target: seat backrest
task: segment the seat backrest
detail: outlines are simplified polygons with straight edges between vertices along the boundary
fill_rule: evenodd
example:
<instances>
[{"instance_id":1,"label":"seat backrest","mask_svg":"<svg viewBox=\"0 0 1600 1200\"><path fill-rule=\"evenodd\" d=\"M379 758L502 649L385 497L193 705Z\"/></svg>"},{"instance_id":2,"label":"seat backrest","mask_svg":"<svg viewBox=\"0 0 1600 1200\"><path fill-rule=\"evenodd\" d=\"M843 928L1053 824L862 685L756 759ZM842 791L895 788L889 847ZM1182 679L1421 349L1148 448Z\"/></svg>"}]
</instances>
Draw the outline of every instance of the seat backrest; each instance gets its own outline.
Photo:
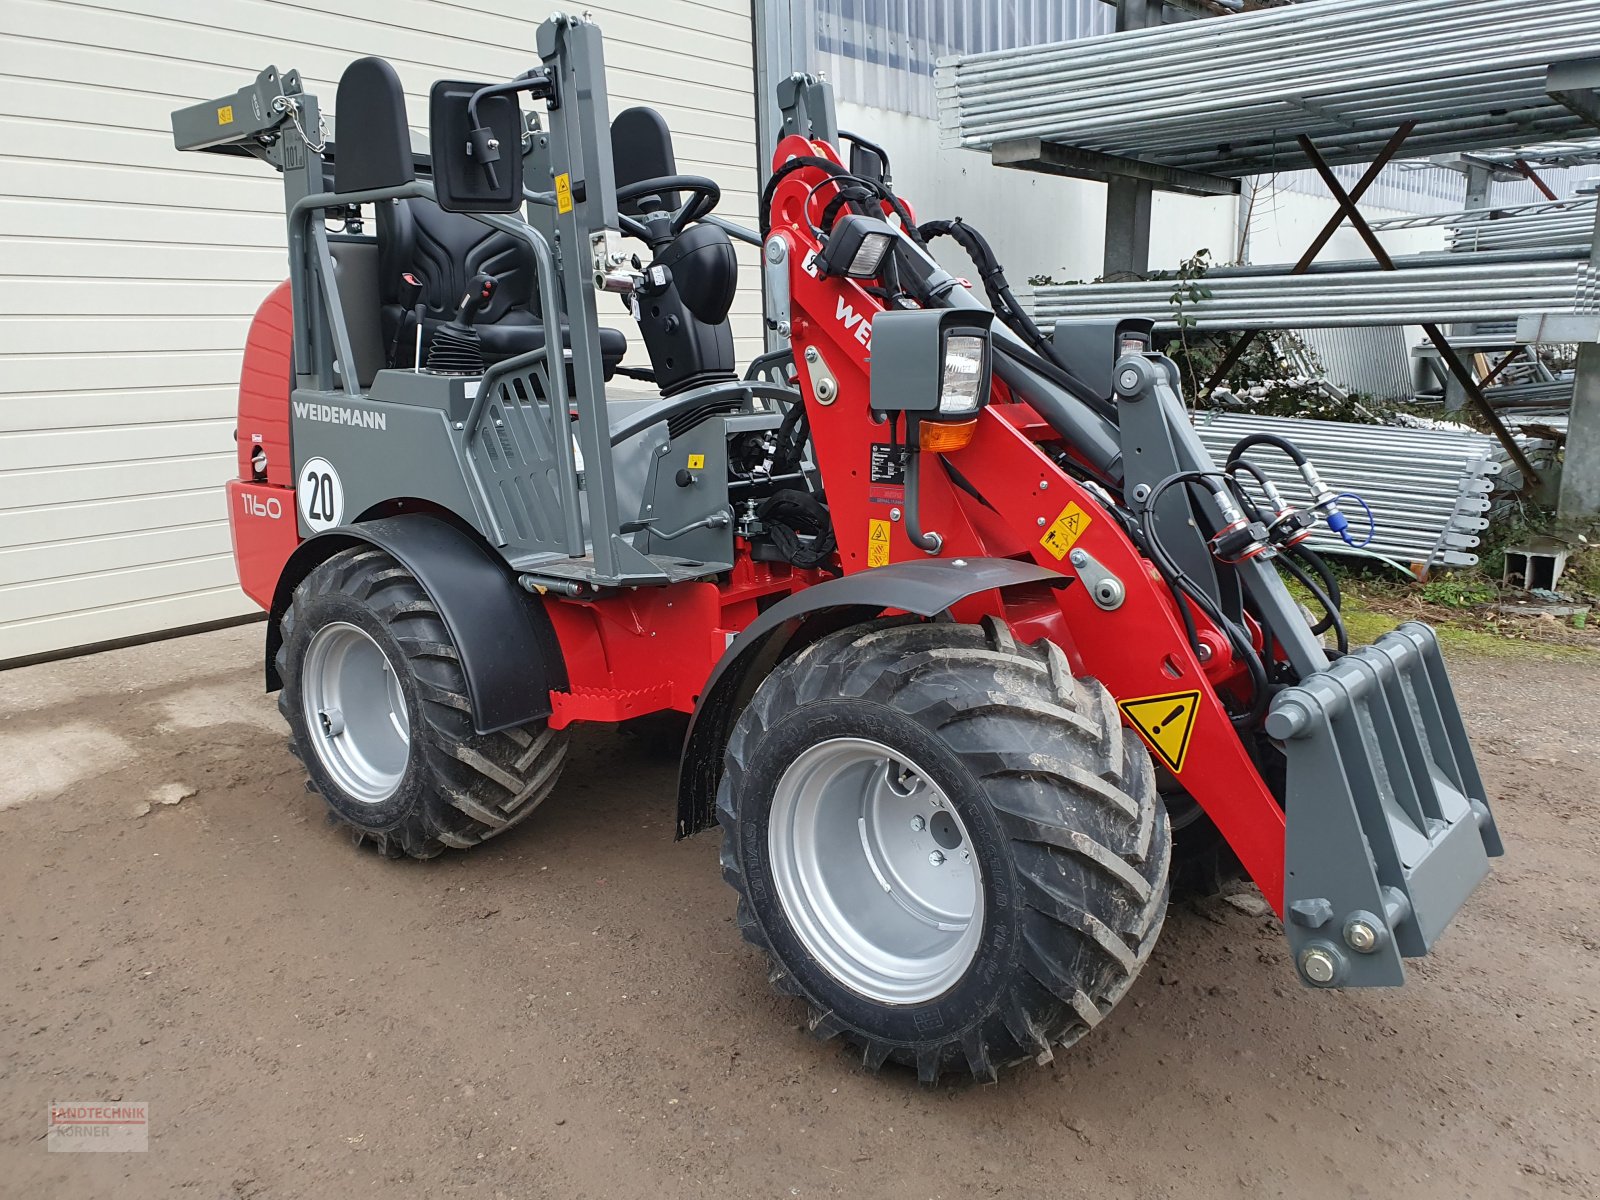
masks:
<instances>
[{"instance_id":1,"label":"seat backrest","mask_svg":"<svg viewBox=\"0 0 1600 1200\"><path fill-rule=\"evenodd\" d=\"M422 286L421 299L430 318L447 319L453 316L470 279L480 271L494 276L500 284L493 299L477 320L480 325L535 323L536 313L536 270L531 250L517 238L493 229L465 215L446 212L430 201L412 198L377 205L377 235L380 253L381 293L384 305L397 303L403 273L411 272Z\"/></svg>"},{"instance_id":2,"label":"seat backrest","mask_svg":"<svg viewBox=\"0 0 1600 1200\"><path fill-rule=\"evenodd\" d=\"M667 177L678 174L669 126L655 109L639 106L624 110L612 121L611 132L615 181L618 188L648 179ZM676 192L661 194L658 206L670 212L676 209L682 201ZM619 202L618 209L626 215L639 216L644 196L633 201Z\"/></svg>"},{"instance_id":3,"label":"seat backrest","mask_svg":"<svg viewBox=\"0 0 1600 1200\"><path fill-rule=\"evenodd\" d=\"M346 130L350 136L339 138L335 166L335 191L343 193L398 186L415 179L415 162L411 147L403 87L393 67L382 58L368 57L353 61L342 74L337 90L335 113L336 130Z\"/></svg>"}]
</instances>

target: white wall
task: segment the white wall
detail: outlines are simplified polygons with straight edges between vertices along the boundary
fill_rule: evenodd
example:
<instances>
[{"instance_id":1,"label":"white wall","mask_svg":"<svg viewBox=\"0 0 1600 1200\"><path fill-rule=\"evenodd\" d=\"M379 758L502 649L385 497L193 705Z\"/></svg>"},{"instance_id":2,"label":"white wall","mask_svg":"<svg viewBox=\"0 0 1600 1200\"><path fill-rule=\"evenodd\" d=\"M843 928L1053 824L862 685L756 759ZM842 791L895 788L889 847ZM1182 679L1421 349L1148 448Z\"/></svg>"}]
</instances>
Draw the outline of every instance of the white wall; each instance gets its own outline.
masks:
<instances>
[{"instance_id":1,"label":"white wall","mask_svg":"<svg viewBox=\"0 0 1600 1200\"><path fill-rule=\"evenodd\" d=\"M1331 198L1262 185L1256 193L1252 207L1249 196L1243 201L1250 210L1249 262L1260 265L1294 263L1337 208ZM1445 250L1446 230L1441 225L1415 229L1382 231L1378 238L1392 256ZM1372 261L1361 237L1346 223L1340 227L1317 258L1323 262L1339 260ZM1361 203L1360 208L1367 220L1406 215L1402 211Z\"/></svg>"},{"instance_id":2,"label":"white wall","mask_svg":"<svg viewBox=\"0 0 1600 1200\"><path fill-rule=\"evenodd\" d=\"M0 660L219 619L249 610L234 578L221 484L235 472L233 439L240 354L251 313L286 272L281 184L271 169L254 161L175 152L168 119L172 109L234 92L270 63L298 70L330 110L338 77L353 57L388 57L406 86L413 123L425 125L427 88L438 78L508 78L531 65L536 23L557 7L555 0L343 0L124 0L114 5L63 0L0 0L0 437ZM756 196L751 9L747 0L622 0L570 6L594 10L605 36L612 111L643 102L659 108L675 131L679 168L720 180L726 216L753 225ZM742 250L744 283L733 318L744 354L760 346L759 283L754 254ZM629 362L646 361L635 329Z\"/></svg>"}]
</instances>

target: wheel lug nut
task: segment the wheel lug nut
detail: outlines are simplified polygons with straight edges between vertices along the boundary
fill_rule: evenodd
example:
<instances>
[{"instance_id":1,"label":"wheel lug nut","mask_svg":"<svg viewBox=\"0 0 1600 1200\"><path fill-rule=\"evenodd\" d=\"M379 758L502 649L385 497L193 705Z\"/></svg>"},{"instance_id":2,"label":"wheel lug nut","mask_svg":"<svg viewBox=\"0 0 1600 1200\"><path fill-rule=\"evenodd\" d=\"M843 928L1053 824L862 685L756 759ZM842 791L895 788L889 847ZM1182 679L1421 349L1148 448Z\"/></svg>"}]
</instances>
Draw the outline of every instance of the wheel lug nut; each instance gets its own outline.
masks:
<instances>
[{"instance_id":1,"label":"wheel lug nut","mask_svg":"<svg viewBox=\"0 0 1600 1200\"><path fill-rule=\"evenodd\" d=\"M940 851L936 850L929 853L929 861L932 866L938 867L944 864L945 860L945 855Z\"/></svg>"},{"instance_id":2,"label":"wheel lug nut","mask_svg":"<svg viewBox=\"0 0 1600 1200\"><path fill-rule=\"evenodd\" d=\"M919 815L911 817L910 825L913 832L922 832L926 825L925 819Z\"/></svg>"}]
</instances>

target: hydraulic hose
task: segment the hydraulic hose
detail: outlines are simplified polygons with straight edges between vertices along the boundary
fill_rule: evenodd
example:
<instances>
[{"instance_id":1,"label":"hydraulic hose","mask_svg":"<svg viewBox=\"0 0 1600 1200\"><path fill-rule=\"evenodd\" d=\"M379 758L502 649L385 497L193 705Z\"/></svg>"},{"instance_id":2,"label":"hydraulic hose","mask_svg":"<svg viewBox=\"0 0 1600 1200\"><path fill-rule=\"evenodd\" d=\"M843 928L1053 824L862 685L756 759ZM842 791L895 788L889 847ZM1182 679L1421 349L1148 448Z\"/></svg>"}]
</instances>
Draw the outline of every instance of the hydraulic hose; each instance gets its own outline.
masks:
<instances>
[{"instance_id":1,"label":"hydraulic hose","mask_svg":"<svg viewBox=\"0 0 1600 1200\"><path fill-rule=\"evenodd\" d=\"M1320 511L1330 530L1351 545L1355 545L1348 532L1349 520L1340 510L1337 503L1343 496L1335 493L1323 482L1313 463L1292 441L1275 434L1260 432L1248 435L1238 441L1228 455L1229 463L1242 460L1242 455L1249 449L1258 445L1269 445L1285 453L1296 465L1313 498L1311 512ZM1369 530L1368 542L1376 530Z\"/></svg>"},{"instance_id":2,"label":"hydraulic hose","mask_svg":"<svg viewBox=\"0 0 1600 1200\"><path fill-rule=\"evenodd\" d=\"M1271 445L1288 455L1297 465L1303 468L1310 465L1309 459L1292 441L1275 434L1259 432L1247 435L1236 443L1227 457L1230 461L1240 459L1244 452L1257 445Z\"/></svg>"},{"instance_id":3,"label":"hydraulic hose","mask_svg":"<svg viewBox=\"0 0 1600 1200\"><path fill-rule=\"evenodd\" d=\"M979 231L959 218L947 221L930 221L921 225L917 231L926 242L946 235L958 243L978 269L980 279L996 315L1037 354L1060 370L1067 371L1066 365L1058 356L1053 345L1021 305L1012 291L1004 271L988 242Z\"/></svg>"},{"instance_id":4,"label":"hydraulic hose","mask_svg":"<svg viewBox=\"0 0 1600 1200\"><path fill-rule=\"evenodd\" d=\"M849 176L850 172L835 162L820 156L798 156L789 160L772 173L762 190L758 211L760 231L764 240L771 230L771 206L778 185L791 174L805 168L816 168L831 176Z\"/></svg>"},{"instance_id":5,"label":"hydraulic hose","mask_svg":"<svg viewBox=\"0 0 1600 1200\"><path fill-rule=\"evenodd\" d=\"M1259 723L1270 700L1269 682L1265 668L1246 631L1229 619L1169 555L1155 531L1153 518L1159 501L1168 489L1179 484L1189 486L1200 484L1216 495L1228 487L1225 476L1215 472L1187 471L1168 476L1156 485L1145 504L1142 528L1153 560L1169 584L1189 596L1226 636L1235 654L1245 666L1251 678L1252 700L1249 712L1239 723L1253 726Z\"/></svg>"},{"instance_id":6,"label":"hydraulic hose","mask_svg":"<svg viewBox=\"0 0 1600 1200\"><path fill-rule=\"evenodd\" d=\"M1312 631L1319 634L1330 626L1335 630L1336 647L1341 654L1349 652L1348 635L1339 613L1336 603L1316 580L1288 556L1280 556L1279 563L1311 593L1327 614L1325 621L1313 626Z\"/></svg>"}]
</instances>

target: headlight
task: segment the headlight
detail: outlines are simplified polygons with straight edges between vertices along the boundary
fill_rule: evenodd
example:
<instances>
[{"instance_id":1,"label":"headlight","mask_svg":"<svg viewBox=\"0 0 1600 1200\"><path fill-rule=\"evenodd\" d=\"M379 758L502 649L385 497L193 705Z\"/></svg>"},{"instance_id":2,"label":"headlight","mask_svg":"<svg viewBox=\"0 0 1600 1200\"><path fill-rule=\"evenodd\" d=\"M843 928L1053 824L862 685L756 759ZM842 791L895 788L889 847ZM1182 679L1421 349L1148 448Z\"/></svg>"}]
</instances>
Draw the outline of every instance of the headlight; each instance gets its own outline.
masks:
<instances>
[{"instance_id":1,"label":"headlight","mask_svg":"<svg viewBox=\"0 0 1600 1200\"><path fill-rule=\"evenodd\" d=\"M987 309L888 309L874 314L871 330L870 409L877 413L907 413L916 421L959 423L973 420L990 400L992 352L989 333L994 314Z\"/></svg>"},{"instance_id":2,"label":"headlight","mask_svg":"<svg viewBox=\"0 0 1600 1200\"><path fill-rule=\"evenodd\" d=\"M985 360L986 343L984 338L967 334L952 334L945 339L939 408L940 416L954 416L975 413L982 404L981 390L986 381Z\"/></svg>"}]
</instances>

